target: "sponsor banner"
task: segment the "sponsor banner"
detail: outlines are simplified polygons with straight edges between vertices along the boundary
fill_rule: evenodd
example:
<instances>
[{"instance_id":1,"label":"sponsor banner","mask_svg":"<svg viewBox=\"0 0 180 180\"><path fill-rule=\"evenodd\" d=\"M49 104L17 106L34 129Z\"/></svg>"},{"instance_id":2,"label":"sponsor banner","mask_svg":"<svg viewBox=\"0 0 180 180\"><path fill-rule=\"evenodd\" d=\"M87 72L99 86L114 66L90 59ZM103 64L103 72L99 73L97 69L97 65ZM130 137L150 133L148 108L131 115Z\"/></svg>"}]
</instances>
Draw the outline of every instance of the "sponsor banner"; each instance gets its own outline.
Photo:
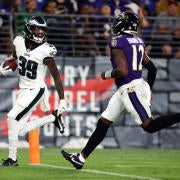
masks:
<instances>
[{"instance_id":1,"label":"sponsor banner","mask_svg":"<svg viewBox=\"0 0 180 180\"><path fill-rule=\"evenodd\" d=\"M92 70L89 65L65 65L59 64L58 66L59 70L63 69L63 74L61 74L61 78L64 84L65 96L68 106L68 113L63 119L65 126L65 132L62 136L55 127L53 123L51 123L40 128L40 139L41 145L45 146L52 145L50 146L56 145L56 139L61 138L68 139L68 137L89 137L92 133L95 127L100 114L102 109L102 102L110 96L111 87L113 86L113 79L105 81L101 80L99 76L92 78L89 77L89 74L92 74ZM15 102L19 92L18 86L16 83L14 87L10 87L6 89L1 90L1 94L8 94L0 98L2 103L0 103L0 110L6 113L1 114L0 119L0 133L1 139L7 140L8 131L7 124L7 118L6 114L9 111ZM38 120L40 118L48 114L53 110L57 108L59 104L59 99L58 95L54 86L54 82L50 74L47 72L46 81L49 92L49 99L51 111L47 112L42 112L39 105L37 106L29 120L30 121ZM0 80L3 81L7 86L6 78L5 78Z\"/></svg>"}]
</instances>

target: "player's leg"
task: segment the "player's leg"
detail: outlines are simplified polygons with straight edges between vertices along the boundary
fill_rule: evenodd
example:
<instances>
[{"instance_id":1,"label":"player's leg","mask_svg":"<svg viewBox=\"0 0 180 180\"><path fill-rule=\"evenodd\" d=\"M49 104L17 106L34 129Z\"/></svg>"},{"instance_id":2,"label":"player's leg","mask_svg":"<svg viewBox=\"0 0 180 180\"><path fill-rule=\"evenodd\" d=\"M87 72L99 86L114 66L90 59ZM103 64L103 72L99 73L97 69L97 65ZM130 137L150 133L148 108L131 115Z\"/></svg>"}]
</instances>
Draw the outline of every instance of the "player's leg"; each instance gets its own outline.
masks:
<instances>
[{"instance_id":1,"label":"player's leg","mask_svg":"<svg viewBox=\"0 0 180 180\"><path fill-rule=\"evenodd\" d=\"M18 166L17 158L16 158L18 143L18 121L15 120L15 119L8 117L7 121L8 127L8 133L9 149L9 154L7 159L3 160L3 161L1 165L4 166Z\"/></svg>"},{"instance_id":2,"label":"player's leg","mask_svg":"<svg viewBox=\"0 0 180 180\"><path fill-rule=\"evenodd\" d=\"M50 123L54 121L55 117L51 114L49 115L48 115L44 117L40 118L36 120L28 121L27 122L22 124L19 131L19 136L23 136L29 132L42 126L48 123ZM27 119L26 116L25 119Z\"/></svg>"},{"instance_id":3,"label":"player's leg","mask_svg":"<svg viewBox=\"0 0 180 180\"><path fill-rule=\"evenodd\" d=\"M121 103L121 94L118 90L111 98L106 109L102 114L102 116L99 120L95 129L84 148L82 149L81 153L69 153L63 150L61 152L64 157L70 162L71 162L76 169L80 169L83 167L85 160L93 151L102 141L106 135L107 131L110 126L120 115L123 109L122 110L123 105Z\"/></svg>"},{"instance_id":4,"label":"player's leg","mask_svg":"<svg viewBox=\"0 0 180 180\"><path fill-rule=\"evenodd\" d=\"M61 116L57 116L57 111L53 111L52 114L46 116L35 120L33 121L26 121L30 115L29 113L32 113L33 109L40 103L44 105L49 106L47 100L47 89L45 88L39 88L41 89L36 88L34 89L32 89L26 90L26 92L23 99L25 99L29 101L24 107L27 107L21 113L21 125L19 134L20 136L24 136L26 133L38 128L48 123L52 123L52 121L59 130L61 134L62 132L63 134L64 126L61 120ZM44 93L39 93L42 92ZM26 120L23 120L24 119Z\"/></svg>"},{"instance_id":5,"label":"player's leg","mask_svg":"<svg viewBox=\"0 0 180 180\"><path fill-rule=\"evenodd\" d=\"M99 145L106 135L108 129L112 122L104 118L100 118L95 129L93 133L90 137L87 143L81 152L82 153L69 153L63 150L61 152L65 159L72 163L75 168L77 169L81 169L83 166L87 157L91 154L94 149Z\"/></svg>"},{"instance_id":6,"label":"player's leg","mask_svg":"<svg viewBox=\"0 0 180 180\"><path fill-rule=\"evenodd\" d=\"M151 103L148 103L149 99L149 85L148 87L146 82L141 85L139 85L137 89L137 96L141 105L144 110L144 111L140 108L138 107L140 106L136 106L137 112L139 112L140 117L142 122L141 126L145 131L149 133L153 133L170 126L176 123L180 122L180 113L178 113L166 115L161 116L157 118L153 119L151 115L149 105ZM144 95L142 97L142 95L144 91ZM141 109L141 111L139 110Z\"/></svg>"},{"instance_id":7,"label":"player's leg","mask_svg":"<svg viewBox=\"0 0 180 180\"><path fill-rule=\"evenodd\" d=\"M150 101L150 90L149 85L145 82L143 81L139 83L128 88L126 93L124 93L124 104L126 108L127 111L131 114L134 119L137 125L138 124L140 126L147 120L151 118Z\"/></svg>"},{"instance_id":8,"label":"player's leg","mask_svg":"<svg viewBox=\"0 0 180 180\"><path fill-rule=\"evenodd\" d=\"M31 91L32 90L25 89L27 90L21 90L19 95L14 106L8 114L8 132L9 148L9 152L8 159L3 161L2 166L12 166L19 165L15 162L17 162L17 153L18 141L18 137L19 131L25 122L26 122L28 117L30 116L35 104L39 102L39 101L43 95L44 91L43 92L43 88L36 90L36 93Z\"/></svg>"},{"instance_id":9,"label":"player's leg","mask_svg":"<svg viewBox=\"0 0 180 180\"><path fill-rule=\"evenodd\" d=\"M55 111L53 111L52 114L50 114L41 118L39 118L33 121L26 121L26 123L23 123L23 124L20 129L19 134L19 136L23 136L29 132L40 127L46 125L44 124L54 123L57 128L59 129L60 133L63 133L64 131L64 126L61 120L61 116L57 116L57 110ZM27 119L26 116L25 118Z\"/></svg>"},{"instance_id":10,"label":"player's leg","mask_svg":"<svg viewBox=\"0 0 180 180\"><path fill-rule=\"evenodd\" d=\"M180 113L175 113L177 114L164 115L154 119L153 121L153 119L149 119L142 124L142 128L147 132L149 133L153 133L165 128L177 123L180 122Z\"/></svg>"},{"instance_id":11,"label":"player's leg","mask_svg":"<svg viewBox=\"0 0 180 180\"><path fill-rule=\"evenodd\" d=\"M86 158L87 158L97 146L98 145L100 144L106 135L108 129L112 123L116 120L117 120L124 108L124 107L121 100L122 100L123 96L120 91L117 91L111 98L106 108L102 114L101 117L98 122L96 128L93 133L90 137L86 145L83 149L81 153L85 159Z\"/></svg>"},{"instance_id":12,"label":"player's leg","mask_svg":"<svg viewBox=\"0 0 180 180\"><path fill-rule=\"evenodd\" d=\"M173 114L161 116L153 120L151 113L150 107L149 106L150 104L149 99L150 101L149 94L150 90L146 83L144 81L144 83L136 85L134 90L128 92L128 97L126 100L126 104L129 100L128 106L126 107L131 114L135 119L136 123L142 127L145 131L149 133L153 133L158 131L161 129L165 128L174 124L180 122L180 113Z\"/></svg>"}]
</instances>

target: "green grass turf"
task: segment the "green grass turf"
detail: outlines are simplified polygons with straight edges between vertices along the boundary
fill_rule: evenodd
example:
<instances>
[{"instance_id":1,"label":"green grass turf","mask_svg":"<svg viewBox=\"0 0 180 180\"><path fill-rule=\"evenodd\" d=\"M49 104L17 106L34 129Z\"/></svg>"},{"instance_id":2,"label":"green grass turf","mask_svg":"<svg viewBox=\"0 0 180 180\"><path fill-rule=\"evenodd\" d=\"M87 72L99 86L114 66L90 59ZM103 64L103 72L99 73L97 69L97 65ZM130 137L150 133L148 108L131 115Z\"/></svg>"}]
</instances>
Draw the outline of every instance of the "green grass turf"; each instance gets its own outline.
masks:
<instances>
[{"instance_id":1,"label":"green grass turf","mask_svg":"<svg viewBox=\"0 0 180 180\"><path fill-rule=\"evenodd\" d=\"M180 180L180 149L173 150L175 149L96 149L93 153L88 159L82 170L75 170L72 165L61 156L59 148L44 148L40 150L41 154L41 165L29 165L29 153L28 149L18 149L18 157L19 167L0 167L0 179L5 180L62 180L66 179L71 180L77 180L81 179L85 180L89 179L96 180L116 180L114 179L123 180L130 180L134 179L139 180L159 180L157 179L166 180ZM7 159L8 150L6 149L0 149L0 159ZM78 152L78 150L72 150L68 149L67 152Z\"/></svg>"}]
</instances>

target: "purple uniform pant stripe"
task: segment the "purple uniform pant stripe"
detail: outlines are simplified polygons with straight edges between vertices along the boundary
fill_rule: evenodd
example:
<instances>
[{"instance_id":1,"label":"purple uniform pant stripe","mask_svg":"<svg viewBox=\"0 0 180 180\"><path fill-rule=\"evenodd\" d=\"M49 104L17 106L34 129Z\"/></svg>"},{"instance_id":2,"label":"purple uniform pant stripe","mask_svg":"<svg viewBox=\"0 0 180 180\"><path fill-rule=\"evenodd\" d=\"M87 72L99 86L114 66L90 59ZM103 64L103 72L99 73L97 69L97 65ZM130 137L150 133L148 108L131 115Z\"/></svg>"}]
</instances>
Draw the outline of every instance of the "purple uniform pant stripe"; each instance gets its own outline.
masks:
<instances>
[{"instance_id":1,"label":"purple uniform pant stripe","mask_svg":"<svg viewBox=\"0 0 180 180\"><path fill-rule=\"evenodd\" d=\"M136 93L134 92L130 92L129 94L128 92L130 100L132 104L139 116L142 122L146 121L149 117L146 111L142 105L137 97Z\"/></svg>"}]
</instances>

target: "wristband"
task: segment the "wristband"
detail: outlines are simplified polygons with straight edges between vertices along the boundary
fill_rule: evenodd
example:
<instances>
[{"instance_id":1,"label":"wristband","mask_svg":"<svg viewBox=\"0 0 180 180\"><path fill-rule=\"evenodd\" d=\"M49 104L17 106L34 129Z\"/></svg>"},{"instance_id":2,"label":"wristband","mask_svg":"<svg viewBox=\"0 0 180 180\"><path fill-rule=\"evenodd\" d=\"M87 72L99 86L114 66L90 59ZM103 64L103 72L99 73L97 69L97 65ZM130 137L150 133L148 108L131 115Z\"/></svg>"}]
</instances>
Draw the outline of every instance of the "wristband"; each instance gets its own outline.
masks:
<instances>
[{"instance_id":1,"label":"wristband","mask_svg":"<svg viewBox=\"0 0 180 180\"><path fill-rule=\"evenodd\" d=\"M111 77L112 70L108 70L110 71L106 71L105 74L105 79L111 78L112 76Z\"/></svg>"}]
</instances>

